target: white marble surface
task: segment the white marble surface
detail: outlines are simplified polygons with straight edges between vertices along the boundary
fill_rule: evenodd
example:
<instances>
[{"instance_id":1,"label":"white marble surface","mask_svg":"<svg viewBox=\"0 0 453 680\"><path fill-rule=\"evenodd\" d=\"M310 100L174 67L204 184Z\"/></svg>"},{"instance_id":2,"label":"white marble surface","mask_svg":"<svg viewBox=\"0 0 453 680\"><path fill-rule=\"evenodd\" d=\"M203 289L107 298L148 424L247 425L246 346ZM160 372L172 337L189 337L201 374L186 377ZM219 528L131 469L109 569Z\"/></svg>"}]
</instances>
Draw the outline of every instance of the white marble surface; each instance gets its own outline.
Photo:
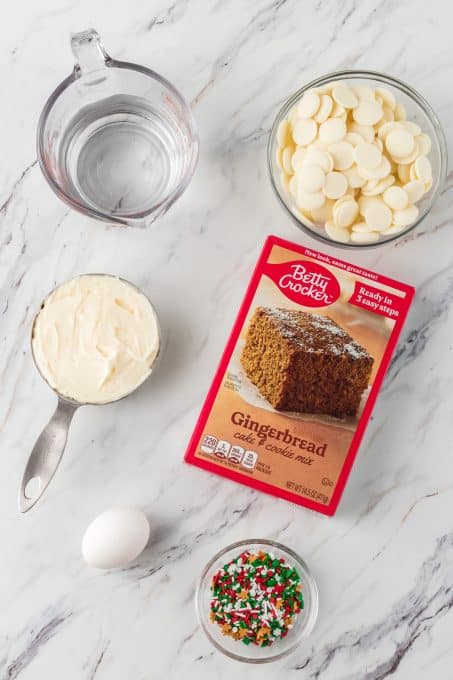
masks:
<instances>
[{"instance_id":1,"label":"white marble surface","mask_svg":"<svg viewBox=\"0 0 453 680\"><path fill-rule=\"evenodd\" d=\"M343 67L375 68L405 79L429 99L444 124L450 148L453 110L451 30L453 14L447 3L412 1L235 0L231 1L21 0L4 4L1 23L2 103L0 115L0 264L1 290L0 415L2 464L0 506L0 677L9 680L126 680L260 678L354 680L452 678L453 574L453 457L450 449L453 396L452 325L453 321L452 174L433 213L406 242L365 253L353 253L348 259L417 285L416 299L336 518L326 518L182 464L183 453L263 239L270 232L313 246L287 219L274 198L266 175L265 144L275 110L287 95L312 77ZM49 190L36 163L34 140L39 111L51 90L73 68L67 35L91 26L97 28L112 56L146 64L170 78L193 103L201 138L201 159L189 190L165 218L148 231L129 231L97 223L68 210ZM29 353L30 325L42 297L57 283L90 270L124 275L145 289L159 309L166 333L165 354L156 378L127 401L112 406L82 408L75 417L65 458L45 497L32 512L20 517L15 496L30 448L56 402L35 371ZM197 625L192 599L198 573L211 554L226 544L248 536L272 536L293 547L307 559L320 585L320 616L313 636L290 657L266 668L247 668L214 652ZM87 523L101 510L117 503L144 507L154 527L153 541L134 569L100 574L82 564L79 543Z\"/></svg>"}]
</instances>

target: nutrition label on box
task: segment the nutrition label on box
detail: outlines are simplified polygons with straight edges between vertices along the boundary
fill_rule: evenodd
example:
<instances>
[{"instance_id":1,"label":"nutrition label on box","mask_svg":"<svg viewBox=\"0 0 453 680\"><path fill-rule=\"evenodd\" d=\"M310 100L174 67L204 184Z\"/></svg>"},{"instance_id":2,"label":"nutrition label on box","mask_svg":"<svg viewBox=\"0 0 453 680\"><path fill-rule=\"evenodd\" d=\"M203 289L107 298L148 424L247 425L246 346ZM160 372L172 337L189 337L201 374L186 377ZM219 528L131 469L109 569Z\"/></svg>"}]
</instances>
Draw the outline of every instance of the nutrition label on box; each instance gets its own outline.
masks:
<instances>
[{"instance_id":1,"label":"nutrition label on box","mask_svg":"<svg viewBox=\"0 0 453 680\"><path fill-rule=\"evenodd\" d=\"M241 464L244 468L253 469L256 465L258 459L258 455L255 451L247 450L243 447L238 445L234 445L227 441L223 440L217 440L213 435L205 435L202 440L200 447L200 451L206 454L211 454L218 458L227 460L235 464Z\"/></svg>"}]
</instances>

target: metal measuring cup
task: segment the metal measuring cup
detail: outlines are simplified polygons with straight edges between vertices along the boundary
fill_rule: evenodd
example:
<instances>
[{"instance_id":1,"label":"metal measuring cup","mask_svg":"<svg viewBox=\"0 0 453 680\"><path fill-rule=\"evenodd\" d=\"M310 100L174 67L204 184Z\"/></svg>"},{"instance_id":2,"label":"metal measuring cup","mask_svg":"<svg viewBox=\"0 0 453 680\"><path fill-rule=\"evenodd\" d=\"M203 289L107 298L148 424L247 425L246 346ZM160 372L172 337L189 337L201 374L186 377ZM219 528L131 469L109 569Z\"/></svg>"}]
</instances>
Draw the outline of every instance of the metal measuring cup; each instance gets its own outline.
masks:
<instances>
[{"instance_id":1,"label":"metal measuring cup","mask_svg":"<svg viewBox=\"0 0 453 680\"><path fill-rule=\"evenodd\" d=\"M124 395L110 401L102 402L79 402L59 393L56 389L52 387L42 373L36 360L33 348L33 337L36 321L42 308L47 300L62 284L56 287L46 296L33 320L30 342L33 361L38 372L42 378L57 396L58 400L55 412L37 439L29 457L23 476L19 493L19 510L24 513L31 509L43 494L55 474L64 452L67 440L70 425L75 412L80 406L89 405L104 405L120 401L127 397L147 381L153 372L161 352L161 331L157 314L155 308L147 296L136 286L124 278L103 274L96 273L81 276L90 276L109 277L118 279L129 285L148 300L155 317L158 336L158 348L147 375L141 383Z\"/></svg>"}]
</instances>

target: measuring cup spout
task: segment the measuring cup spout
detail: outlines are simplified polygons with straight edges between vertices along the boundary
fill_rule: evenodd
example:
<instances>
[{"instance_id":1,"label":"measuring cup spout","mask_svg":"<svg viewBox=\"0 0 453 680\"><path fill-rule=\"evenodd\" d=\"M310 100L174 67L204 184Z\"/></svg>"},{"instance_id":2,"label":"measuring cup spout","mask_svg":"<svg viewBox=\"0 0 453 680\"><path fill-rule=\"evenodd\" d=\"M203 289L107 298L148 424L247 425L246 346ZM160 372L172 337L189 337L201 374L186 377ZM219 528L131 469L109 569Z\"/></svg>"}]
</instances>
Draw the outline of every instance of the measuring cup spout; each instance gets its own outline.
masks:
<instances>
[{"instance_id":1,"label":"measuring cup spout","mask_svg":"<svg viewBox=\"0 0 453 680\"><path fill-rule=\"evenodd\" d=\"M62 457L66 444L69 427L75 412L79 405L59 398L57 407L52 417L38 438L30 455L23 477L19 494L19 508L22 513L26 512L38 501L53 477Z\"/></svg>"}]
</instances>

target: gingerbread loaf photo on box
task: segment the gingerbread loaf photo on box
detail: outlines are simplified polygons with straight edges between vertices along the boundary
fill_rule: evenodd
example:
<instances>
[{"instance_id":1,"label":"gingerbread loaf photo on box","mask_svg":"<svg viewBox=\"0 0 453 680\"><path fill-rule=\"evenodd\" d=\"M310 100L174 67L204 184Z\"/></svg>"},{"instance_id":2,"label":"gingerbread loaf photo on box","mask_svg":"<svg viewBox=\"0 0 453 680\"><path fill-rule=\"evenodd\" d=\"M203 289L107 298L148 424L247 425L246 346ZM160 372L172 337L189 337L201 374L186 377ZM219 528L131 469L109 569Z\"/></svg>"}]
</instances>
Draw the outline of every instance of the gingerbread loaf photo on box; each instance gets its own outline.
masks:
<instances>
[{"instance_id":1,"label":"gingerbread loaf photo on box","mask_svg":"<svg viewBox=\"0 0 453 680\"><path fill-rule=\"evenodd\" d=\"M340 418L356 416L363 392L368 386L374 361L365 348L360 345L342 328L327 316L283 308L257 307L248 328L245 345L241 357L241 362L247 377L276 410L329 415Z\"/></svg>"}]
</instances>

